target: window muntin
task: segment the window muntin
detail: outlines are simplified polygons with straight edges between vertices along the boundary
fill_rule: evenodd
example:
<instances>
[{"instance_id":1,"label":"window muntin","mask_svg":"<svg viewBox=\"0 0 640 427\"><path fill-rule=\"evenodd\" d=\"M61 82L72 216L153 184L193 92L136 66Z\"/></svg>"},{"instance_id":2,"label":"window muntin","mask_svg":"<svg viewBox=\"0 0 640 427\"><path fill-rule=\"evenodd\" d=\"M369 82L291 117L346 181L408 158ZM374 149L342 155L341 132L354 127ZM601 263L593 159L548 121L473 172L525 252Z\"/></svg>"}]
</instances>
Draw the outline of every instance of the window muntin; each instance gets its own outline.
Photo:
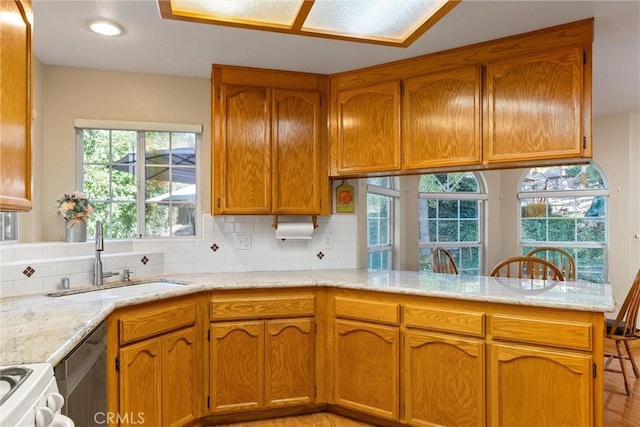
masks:
<instances>
[{"instance_id":1,"label":"window muntin","mask_svg":"<svg viewBox=\"0 0 640 427\"><path fill-rule=\"evenodd\" d=\"M196 202L197 193L196 180L196 144L200 134L188 132L97 129L77 129L82 161L81 176L84 190L89 196L96 213L89 221L89 233L93 234L96 220L103 220L105 236L116 238L195 236ZM137 154L144 153L144 157Z\"/></svg>"},{"instance_id":2,"label":"window muntin","mask_svg":"<svg viewBox=\"0 0 640 427\"><path fill-rule=\"evenodd\" d=\"M594 282L604 282L608 279L607 263L608 251L607 244L608 240L607 217L608 190L604 175L595 164L532 168L524 174L520 184L519 201L519 224L520 245L523 255L536 247L549 246L562 248L571 253L576 262L577 278Z\"/></svg>"},{"instance_id":3,"label":"window muntin","mask_svg":"<svg viewBox=\"0 0 640 427\"><path fill-rule=\"evenodd\" d=\"M394 198L398 197L399 193L394 187L394 183L393 178L385 177L378 178L369 178L367 181L367 233L368 255L368 268L375 269L391 269L392 265L394 222Z\"/></svg>"},{"instance_id":4,"label":"window muntin","mask_svg":"<svg viewBox=\"0 0 640 427\"><path fill-rule=\"evenodd\" d=\"M470 172L423 175L420 179L419 186L419 267L421 271L432 271L431 250L435 247L440 246L446 248L453 256L461 274L480 274L482 262L481 250L482 242L482 201L488 197L481 190L481 185L476 175Z\"/></svg>"}]
</instances>

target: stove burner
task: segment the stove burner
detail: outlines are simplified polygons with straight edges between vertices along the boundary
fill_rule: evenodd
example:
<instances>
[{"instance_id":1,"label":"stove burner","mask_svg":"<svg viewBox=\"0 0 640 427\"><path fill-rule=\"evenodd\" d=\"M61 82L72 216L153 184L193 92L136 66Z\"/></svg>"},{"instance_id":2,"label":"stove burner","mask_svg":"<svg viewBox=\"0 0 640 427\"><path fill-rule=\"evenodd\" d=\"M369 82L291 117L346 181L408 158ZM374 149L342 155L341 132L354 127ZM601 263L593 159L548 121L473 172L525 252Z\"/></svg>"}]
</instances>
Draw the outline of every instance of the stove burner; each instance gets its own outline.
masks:
<instances>
[{"instance_id":1,"label":"stove burner","mask_svg":"<svg viewBox=\"0 0 640 427\"><path fill-rule=\"evenodd\" d=\"M20 385L33 371L32 369L18 366L14 367L2 368L0 371L0 405L5 402Z\"/></svg>"}]
</instances>

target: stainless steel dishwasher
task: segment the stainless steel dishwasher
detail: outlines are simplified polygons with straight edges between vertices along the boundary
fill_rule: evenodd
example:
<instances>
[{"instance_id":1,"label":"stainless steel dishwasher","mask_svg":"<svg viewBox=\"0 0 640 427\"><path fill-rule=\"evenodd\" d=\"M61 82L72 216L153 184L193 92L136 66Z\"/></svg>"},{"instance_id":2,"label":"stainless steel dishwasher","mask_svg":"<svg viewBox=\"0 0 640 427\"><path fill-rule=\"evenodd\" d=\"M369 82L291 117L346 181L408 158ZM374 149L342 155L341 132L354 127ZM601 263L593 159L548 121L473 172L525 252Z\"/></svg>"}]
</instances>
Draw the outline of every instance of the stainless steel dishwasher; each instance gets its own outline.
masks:
<instances>
[{"instance_id":1,"label":"stainless steel dishwasher","mask_svg":"<svg viewBox=\"0 0 640 427\"><path fill-rule=\"evenodd\" d=\"M62 413L72 419L77 426L103 426L105 422L107 402L106 367L106 321L98 326L54 368L54 375L57 381L60 394L64 396L66 403L62 409Z\"/></svg>"}]
</instances>

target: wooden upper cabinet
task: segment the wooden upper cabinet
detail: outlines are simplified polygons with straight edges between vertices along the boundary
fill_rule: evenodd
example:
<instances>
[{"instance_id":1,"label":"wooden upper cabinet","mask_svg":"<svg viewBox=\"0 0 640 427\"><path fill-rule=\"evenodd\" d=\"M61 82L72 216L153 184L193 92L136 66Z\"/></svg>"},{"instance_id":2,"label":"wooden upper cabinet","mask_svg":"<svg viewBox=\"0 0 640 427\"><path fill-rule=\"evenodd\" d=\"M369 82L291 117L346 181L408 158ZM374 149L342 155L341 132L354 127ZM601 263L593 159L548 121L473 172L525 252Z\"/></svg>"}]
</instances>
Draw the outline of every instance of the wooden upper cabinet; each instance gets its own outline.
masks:
<instances>
[{"instance_id":1,"label":"wooden upper cabinet","mask_svg":"<svg viewBox=\"0 0 640 427\"><path fill-rule=\"evenodd\" d=\"M32 210L31 193L31 135L32 113L32 31L33 15L30 1L26 0L0 1L0 15L4 16L0 21L0 38L2 47L0 55L0 117L0 211L28 211Z\"/></svg>"},{"instance_id":2,"label":"wooden upper cabinet","mask_svg":"<svg viewBox=\"0 0 640 427\"><path fill-rule=\"evenodd\" d=\"M335 145L332 149L332 164L335 168L333 175L343 175L381 171L391 171L400 169L400 82L396 80L361 88L339 91L335 94L335 98L332 103L336 110L334 139Z\"/></svg>"},{"instance_id":3,"label":"wooden upper cabinet","mask_svg":"<svg viewBox=\"0 0 640 427\"><path fill-rule=\"evenodd\" d=\"M482 132L481 109L482 68L479 64L461 68L431 73L403 80L402 119L403 169L416 169L462 165L475 165L481 163Z\"/></svg>"},{"instance_id":4,"label":"wooden upper cabinet","mask_svg":"<svg viewBox=\"0 0 640 427\"><path fill-rule=\"evenodd\" d=\"M213 157L214 157L213 170L214 181L212 187L214 192L213 211L220 214L267 213L271 212L271 192L270 107L270 94L266 88L260 87L222 85L218 92L217 109L214 108L214 118L217 136L214 140Z\"/></svg>"},{"instance_id":5,"label":"wooden upper cabinet","mask_svg":"<svg viewBox=\"0 0 640 427\"><path fill-rule=\"evenodd\" d=\"M583 85L583 49L581 45L577 45L553 50L545 50L515 58L492 62L487 65L486 74L487 105L485 135L485 161L490 163L562 158L582 157L583 149L582 115Z\"/></svg>"},{"instance_id":6,"label":"wooden upper cabinet","mask_svg":"<svg viewBox=\"0 0 640 427\"><path fill-rule=\"evenodd\" d=\"M273 161L272 187L273 214L315 214L321 211L321 176L327 176L327 170L320 167L323 155L320 138L321 114L320 94L315 92L289 91L275 90L273 98L272 151Z\"/></svg>"},{"instance_id":7,"label":"wooden upper cabinet","mask_svg":"<svg viewBox=\"0 0 640 427\"><path fill-rule=\"evenodd\" d=\"M328 95L328 80L326 76L282 71L215 65L212 72L212 131L213 139L212 162L212 214L329 214L329 180L327 170L327 107L322 105L322 98Z\"/></svg>"},{"instance_id":8,"label":"wooden upper cabinet","mask_svg":"<svg viewBox=\"0 0 640 427\"><path fill-rule=\"evenodd\" d=\"M331 76L332 91L331 142L331 176L354 177L409 174L451 170L475 170L582 162L592 156L591 125L593 18L532 32L352 71Z\"/></svg>"}]
</instances>

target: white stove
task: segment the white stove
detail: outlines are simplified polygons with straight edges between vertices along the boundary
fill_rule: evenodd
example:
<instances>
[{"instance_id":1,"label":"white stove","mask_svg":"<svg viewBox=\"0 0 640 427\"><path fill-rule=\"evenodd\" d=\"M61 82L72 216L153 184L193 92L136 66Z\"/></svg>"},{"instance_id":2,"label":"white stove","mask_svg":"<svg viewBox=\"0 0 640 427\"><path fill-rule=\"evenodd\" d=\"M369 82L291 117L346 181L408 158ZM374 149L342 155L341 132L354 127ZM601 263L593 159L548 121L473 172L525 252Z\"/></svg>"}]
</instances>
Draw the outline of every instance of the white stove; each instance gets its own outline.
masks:
<instances>
[{"instance_id":1,"label":"white stove","mask_svg":"<svg viewBox=\"0 0 640 427\"><path fill-rule=\"evenodd\" d=\"M73 421L67 417L61 414L61 409L64 404L64 397L59 393L52 366L48 363L38 363L21 365L0 367L0 427L74 427Z\"/></svg>"}]
</instances>

